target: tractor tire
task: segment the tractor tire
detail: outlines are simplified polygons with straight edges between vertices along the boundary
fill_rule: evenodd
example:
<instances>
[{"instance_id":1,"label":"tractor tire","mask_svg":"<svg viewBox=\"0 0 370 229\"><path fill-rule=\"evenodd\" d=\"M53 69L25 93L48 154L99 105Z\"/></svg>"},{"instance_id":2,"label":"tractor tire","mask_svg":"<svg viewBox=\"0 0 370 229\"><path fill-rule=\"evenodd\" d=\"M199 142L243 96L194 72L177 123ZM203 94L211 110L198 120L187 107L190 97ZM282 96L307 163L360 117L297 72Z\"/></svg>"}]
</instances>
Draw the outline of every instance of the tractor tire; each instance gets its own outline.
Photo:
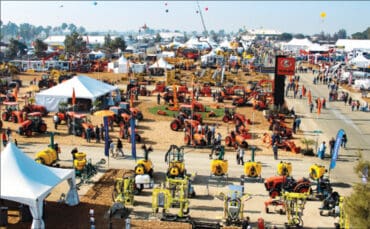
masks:
<instances>
[{"instance_id":1,"label":"tractor tire","mask_svg":"<svg viewBox=\"0 0 370 229\"><path fill-rule=\"evenodd\" d=\"M46 124L41 124L39 127L39 132L41 133L45 133L47 131L47 127Z\"/></svg>"},{"instance_id":2,"label":"tractor tire","mask_svg":"<svg viewBox=\"0 0 370 229\"><path fill-rule=\"evenodd\" d=\"M302 193L308 192L310 189L310 184L305 182L306 183L301 183L296 186L293 191L295 192Z\"/></svg>"},{"instance_id":3,"label":"tractor tire","mask_svg":"<svg viewBox=\"0 0 370 229\"><path fill-rule=\"evenodd\" d=\"M190 145L191 138L190 135L186 135L184 138L184 142L186 145Z\"/></svg>"},{"instance_id":4,"label":"tractor tire","mask_svg":"<svg viewBox=\"0 0 370 229\"><path fill-rule=\"evenodd\" d=\"M13 123L18 123L18 120L17 116L12 116L12 119Z\"/></svg>"},{"instance_id":5,"label":"tractor tire","mask_svg":"<svg viewBox=\"0 0 370 229\"><path fill-rule=\"evenodd\" d=\"M274 190L269 191L269 195L272 199L280 195L280 192L276 189L272 189Z\"/></svg>"},{"instance_id":6,"label":"tractor tire","mask_svg":"<svg viewBox=\"0 0 370 229\"><path fill-rule=\"evenodd\" d=\"M25 131L25 135L28 137L32 136L32 130L31 129L28 129Z\"/></svg>"},{"instance_id":7,"label":"tractor tire","mask_svg":"<svg viewBox=\"0 0 370 229\"><path fill-rule=\"evenodd\" d=\"M173 120L170 124L170 126L171 130L176 131L178 131L179 127L179 123L178 120Z\"/></svg>"},{"instance_id":8,"label":"tractor tire","mask_svg":"<svg viewBox=\"0 0 370 229\"><path fill-rule=\"evenodd\" d=\"M225 139L225 144L228 146L232 146L232 138L229 136L228 135Z\"/></svg>"},{"instance_id":9,"label":"tractor tire","mask_svg":"<svg viewBox=\"0 0 370 229\"><path fill-rule=\"evenodd\" d=\"M245 148L246 149L247 149L249 145L248 144L246 141L244 141L241 143L241 147Z\"/></svg>"},{"instance_id":10,"label":"tractor tire","mask_svg":"<svg viewBox=\"0 0 370 229\"><path fill-rule=\"evenodd\" d=\"M223 122L228 123L230 121L228 117L228 116L225 115L222 120Z\"/></svg>"},{"instance_id":11,"label":"tractor tire","mask_svg":"<svg viewBox=\"0 0 370 229\"><path fill-rule=\"evenodd\" d=\"M3 113L2 116L2 120L4 121L8 121L9 117L8 117L7 113Z\"/></svg>"},{"instance_id":12,"label":"tractor tire","mask_svg":"<svg viewBox=\"0 0 370 229\"><path fill-rule=\"evenodd\" d=\"M265 211L267 214L270 213L269 210L268 206L267 208L266 206Z\"/></svg>"},{"instance_id":13,"label":"tractor tire","mask_svg":"<svg viewBox=\"0 0 370 229\"><path fill-rule=\"evenodd\" d=\"M236 118L235 123L235 124L238 128L241 124L242 126L242 121L238 118Z\"/></svg>"}]
</instances>

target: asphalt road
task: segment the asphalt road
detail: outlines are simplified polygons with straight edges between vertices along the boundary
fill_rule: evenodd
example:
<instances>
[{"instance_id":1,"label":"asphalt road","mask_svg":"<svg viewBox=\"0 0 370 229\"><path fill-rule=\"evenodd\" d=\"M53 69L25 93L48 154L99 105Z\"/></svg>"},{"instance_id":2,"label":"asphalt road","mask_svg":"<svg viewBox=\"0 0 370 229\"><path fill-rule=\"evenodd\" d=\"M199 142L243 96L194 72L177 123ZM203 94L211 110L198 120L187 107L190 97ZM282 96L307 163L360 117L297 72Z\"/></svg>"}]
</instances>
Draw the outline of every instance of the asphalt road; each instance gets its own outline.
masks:
<instances>
[{"instance_id":1,"label":"asphalt road","mask_svg":"<svg viewBox=\"0 0 370 229\"><path fill-rule=\"evenodd\" d=\"M369 160L370 156L368 152L370 149L370 127L369 123L370 119L370 112L352 111L349 105L345 105L343 101L337 101L327 102L326 108L321 110L321 114L318 116L315 108L313 113L310 112L307 99L293 98L293 92L291 91L286 98L287 103L290 108L293 106L297 114L301 115L303 117L301 126L309 138L310 134L314 140L318 140L319 144L325 140L327 145L329 141L332 137L336 137L338 130L342 129L347 133L348 141L346 149L342 148L340 149L337 164L335 168L331 172L332 177L344 182L348 182L359 181L358 176L353 173L353 167L356 163L358 152L362 152L364 159ZM300 85L304 84L308 88L312 91L313 101L315 97L326 98L326 101L328 101L329 88L324 84L313 85L313 76L310 72L305 74L300 74ZM350 93L351 97L356 100L359 99L362 105L360 93ZM313 131L321 131L322 133L317 135ZM327 149L325 153L329 154L329 149ZM344 90L340 88L339 91Z\"/></svg>"}]
</instances>

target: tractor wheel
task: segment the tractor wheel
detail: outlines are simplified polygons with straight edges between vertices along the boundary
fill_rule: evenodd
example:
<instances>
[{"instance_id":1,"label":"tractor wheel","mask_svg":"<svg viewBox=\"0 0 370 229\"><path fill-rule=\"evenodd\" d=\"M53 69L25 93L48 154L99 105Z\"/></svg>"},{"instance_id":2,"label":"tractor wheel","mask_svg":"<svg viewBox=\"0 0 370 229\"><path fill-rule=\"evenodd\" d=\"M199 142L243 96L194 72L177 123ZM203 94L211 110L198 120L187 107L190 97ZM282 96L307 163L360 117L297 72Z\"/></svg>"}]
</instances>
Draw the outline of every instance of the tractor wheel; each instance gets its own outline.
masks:
<instances>
[{"instance_id":1,"label":"tractor wheel","mask_svg":"<svg viewBox=\"0 0 370 229\"><path fill-rule=\"evenodd\" d=\"M236 118L235 123L235 124L238 128L241 124L242 126L242 121L238 118Z\"/></svg>"},{"instance_id":2,"label":"tractor wheel","mask_svg":"<svg viewBox=\"0 0 370 229\"><path fill-rule=\"evenodd\" d=\"M267 213L269 213L269 208L267 206L265 209L266 214Z\"/></svg>"},{"instance_id":3,"label":"tractor wheel","mask_svg":"<svg viewBox=\"0 0 370 229\"><path fill-rule=\"evenodd\" d=\"M32 130L31 129L27 129L25 132L25 134L28 138L29 137L32 135Z\"/></svg>"},{"instance_id":4,"label":"tractor wheel","mask_svg":"<svg viewBox=\"0 0 370 229\"><path fill-rule=\"evenodd\" d=\"M45 133L47 129L47 126L45 124L41 124L39 127L39 132L41 133Z\"/></svg>"},{"instance_id":5,"label":"tractor wheel","mask_svg":"<svg viewBox=\"0 0 370 229\"><path fill-rule=\"evenodd\" d=\"M245 141L244 140L241 144L242 147L246 149L248 148L248 143Z\"/></svg>"},{"instance_id":6,"label":"tractor wheel","mask_svg":"<svg viewBox=\"0 0 370 229\"><path fill-rule=\"evenodd\" d=\"M232 144L232 138L229 136L228 135L225 139L225 143L227 146L231 146Z\"/></svg>"},{"instance_id":7,"label":"tractor wheel","mask_svg":"<svg viewBox=\"0 0 370 229\"><path fill-rule=\"evenodd\" d=\"M272 199L280 195L279 191L276 189L274 189L270 191L269 194Z\"/></svg>"},{"instance_id":8,"label":"tractor wheel","mask_svg":"<svg viewBox=\"0 0 370 229\"><path fill-rule=\"evenodd\" d=\"M293 191L296 192L301 193L305 193L309 191L310 189L310 185L307 183L301 183L299 184L295 187Z\"/></svg>"},{"instance_id":9,"label":"tractor wheel","mask_svg":"<svg viewBox=\"0 0 370 229\"><path fill-rule=\"evenodd\" d=\"M171 129L171 130L176 131L178 131L179 127L179 123L178 120L173 120L170 125Z\"/></svg>"},{"instance_id":10,"label":"tractor wheel","mask_svg":"<svg viewBox=\"0 0 370 229\"><path fill-rule=\"evenodd\" d=\"M2 120L7 121L8 121L8 117L9 118L7 114L8 113L3 113L2 116Z\"/></svg>"},{"instance_id":11,"label":"tractor wheel","mask_svg":"<svg viewBox=\"0 0 370 229\"><path fill-rule=\"evenodd\" d=\"M17 116L12 116L12 120L14 123L18 123L18 119Z\"/></svg>"},{"instance_id":12,"label":"tractor wheel","mask_svg":"<svg viewBox=\"0 0 370 229\"><path fill-rule=\"evenodd\" d=\"M222 120L222 121L226 123L230 121L228 116L225 115Z\"/></svg>"},{"instance_id":13,"label":"tractor wheel","mask_svg":"<svg viewBox=\"0 0 370 229\"><path fill-rule=\"evenodd\" d=\"M186 145L190 145L190 141L191 141L190 135L186 135L184 138L184 142Z\"/></svg>"}]
</instances>

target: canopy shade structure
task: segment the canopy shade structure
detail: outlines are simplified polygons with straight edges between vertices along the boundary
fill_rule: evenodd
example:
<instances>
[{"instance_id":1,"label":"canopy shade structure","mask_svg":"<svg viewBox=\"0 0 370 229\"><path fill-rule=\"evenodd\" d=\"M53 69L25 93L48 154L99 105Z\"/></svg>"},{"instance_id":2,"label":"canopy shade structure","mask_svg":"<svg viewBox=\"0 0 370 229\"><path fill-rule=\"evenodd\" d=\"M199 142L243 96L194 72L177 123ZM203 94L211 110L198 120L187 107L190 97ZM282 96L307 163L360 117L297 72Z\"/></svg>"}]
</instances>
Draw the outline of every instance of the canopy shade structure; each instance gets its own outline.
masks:
<instances>
[{"instance_id":1,"label":"canopy shade structure","mask_svg":"<svg viewBox=\"0 0 370 229\"><path fill-rule=\"evenodd\" d=\"M66 198L66 203L70 206L76 206L79 202L75 179L75 173L73 169L66 169L47 167L36 162L29 157L18 148L14 144L10 142L1 153L0 157L1 163L0 173L1 173L1 190L0 198L21 203L29 206L33 219L31 228L43 229L45 226L42 219L43 211L43 202L52 189L64 180L68 180L70 188Z\"/></svg>"}]
</instances>

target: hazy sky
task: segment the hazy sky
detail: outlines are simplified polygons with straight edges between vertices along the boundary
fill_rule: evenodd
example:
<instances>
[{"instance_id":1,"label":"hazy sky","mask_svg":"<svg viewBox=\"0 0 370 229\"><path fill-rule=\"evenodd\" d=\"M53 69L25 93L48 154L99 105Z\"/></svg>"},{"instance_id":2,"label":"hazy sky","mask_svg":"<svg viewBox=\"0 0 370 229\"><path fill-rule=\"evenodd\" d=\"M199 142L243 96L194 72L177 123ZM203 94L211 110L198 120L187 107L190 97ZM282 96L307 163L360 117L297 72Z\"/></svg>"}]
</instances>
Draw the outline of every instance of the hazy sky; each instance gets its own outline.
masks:
<instances>
[{"instance_id":1,"label":"hazy sky","mask_svg":"<svg viewBox=\"0 0 370 229\"><path fill-rule=\"evenodd\" d=\"M89 31L100 31L115 30L119 31L136 30L144 24L153 29L163 29L187 31L202 31L201 17L197 13L197 1L95 1L75 1L7 1L1 0L1 20L5 23L11 21L18 24L23 23L46 26L59 26L64 22L84 27ZM355 32L363 31L370 27L370 1L302 1L199 1L207 29L216 31L223 29L228 32L236 31L240 28L258 28L275 29L282 32L299 33L311 35L322 31L332 33L344 28L349 35ZM327 13L325 18L320 17L321 12Z\"/></svg>"}]
</instances>

